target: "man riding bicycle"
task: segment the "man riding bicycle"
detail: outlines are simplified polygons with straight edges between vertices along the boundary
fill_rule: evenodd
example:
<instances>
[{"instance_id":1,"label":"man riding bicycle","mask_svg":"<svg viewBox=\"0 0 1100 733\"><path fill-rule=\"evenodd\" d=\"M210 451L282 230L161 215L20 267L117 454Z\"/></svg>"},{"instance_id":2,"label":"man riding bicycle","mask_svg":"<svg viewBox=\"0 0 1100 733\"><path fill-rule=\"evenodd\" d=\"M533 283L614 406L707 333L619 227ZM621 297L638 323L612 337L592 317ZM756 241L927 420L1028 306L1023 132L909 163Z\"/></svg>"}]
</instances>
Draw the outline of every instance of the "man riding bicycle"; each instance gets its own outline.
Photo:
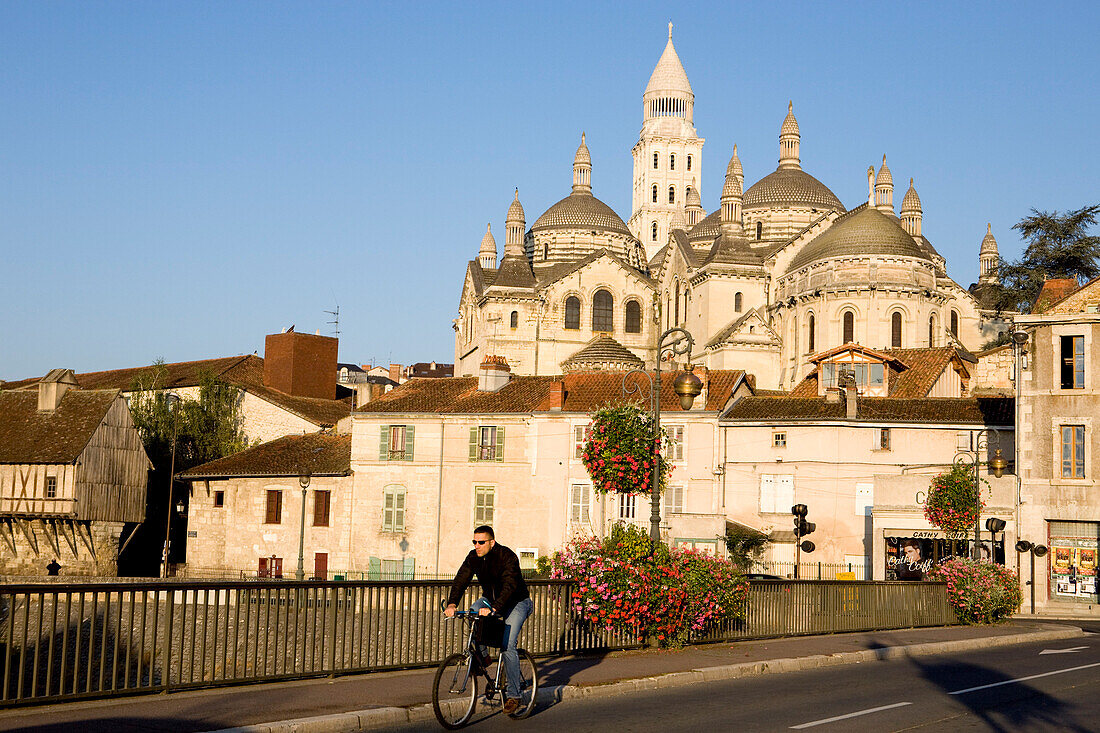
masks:
<instances>
[{"instance_id":1,"label":"man riding bicycle","mask_svg":"<svg viewBox=\"0 0 1100 733\"><path fill-rule=\"evenodd\" d=\"M505 627L501 656L506 675L506 701L503 709L506 714L514 713L521 703L521 674L517 648L518 636L524 622L534 609L520 569L518 557L511 549L496 543L493 529L486 524L475 528L473 536L473 550L468 554L454 578L444 612L447 617L453 617L463 594L475 574L482 590L482 597L472 604L470 611L484 617L495 613L503 618Z\"/></svg>"}]
</instances>

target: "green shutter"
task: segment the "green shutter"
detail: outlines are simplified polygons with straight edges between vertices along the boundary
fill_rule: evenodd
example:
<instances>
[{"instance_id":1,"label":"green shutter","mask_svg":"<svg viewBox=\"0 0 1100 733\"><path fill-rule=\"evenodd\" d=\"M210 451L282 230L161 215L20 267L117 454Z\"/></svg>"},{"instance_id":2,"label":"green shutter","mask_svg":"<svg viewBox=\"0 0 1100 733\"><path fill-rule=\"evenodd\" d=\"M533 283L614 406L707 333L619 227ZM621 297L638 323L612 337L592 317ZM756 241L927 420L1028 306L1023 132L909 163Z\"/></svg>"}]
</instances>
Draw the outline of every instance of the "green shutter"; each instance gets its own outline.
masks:
<instances>
[{"instance_id":1,"label":"green shutter","mask_svg":"<svg viewBox=\"0 0 1100 733\"><path fill-rule=\"evenodd\" d=\"M380 431L380 437L379 460L389 460L389 453L390 433L391 429L389 425L382 425Z\"/></svg>"},{"instance_id":2,"label":"green shutter","mask_svg":"<svg viewBox=\"0 0 1100 733\"><path fill-rule=\"evenodd\" d=\"M414 439L414 425L406 425L405 444L405 460L409 461L413 461Z\"/></svg>"},{"instance_id":3,"label":"green shutter","mask_svg":"<svg viewBox=\"0 0 1100 733\"><path fill-rule=\"evenodd\" d=\"M478 427L470 427L469 452L469 461L472 462L478 459Z\"/></svg>"},{"instance_id":4,"label":"green shutter","mask_svg":"<svg viewBox=\"0 0 1100 733\"><path fill-rule=\"evenodd\" d=\"M381 575L381 558L371 556L368 561L368 578L373 580L380 579Z\"/></svg>"},{"instance_id":5,"label":"green shutter","mask_svg":"<svg viewBox=\"0 0 1100 733\"><path fill-rule=\"evenodd\" d=\"M496 437L495 460L501 463L504 459L505 433L504 427L497 427L496 432Z\"/></svg>"},{"instance_id":6,"label":"green shutter","mask_svg":"<svg viewBox=\"0 0 1100 733\"><path fill-rule=\"evenodd\" d=\"M403 580L412 580L415 576L415 558L404 558L403 563Z\"/></svg>"}]
</instances>

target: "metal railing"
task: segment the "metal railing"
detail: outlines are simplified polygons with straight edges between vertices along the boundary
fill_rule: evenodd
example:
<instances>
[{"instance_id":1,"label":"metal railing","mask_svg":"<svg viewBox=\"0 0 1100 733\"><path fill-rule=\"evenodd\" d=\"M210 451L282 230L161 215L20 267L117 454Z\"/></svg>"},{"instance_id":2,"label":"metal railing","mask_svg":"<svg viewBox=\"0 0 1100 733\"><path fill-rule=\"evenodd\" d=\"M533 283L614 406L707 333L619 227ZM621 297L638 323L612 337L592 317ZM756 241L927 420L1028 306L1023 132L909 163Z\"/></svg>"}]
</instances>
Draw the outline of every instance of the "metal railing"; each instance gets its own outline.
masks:
<instances>
[{"instance_id":1,"label":"metal railing","mask_svg":"<svg viewBox=\"0 0 1100 733\"><path fill-rule=\"evenodd\" d=\"M849 578L856 580L870 580L868 567L862 563L832 563L816 562L804 560L798 564L800 578L804 580L836 580L838 573L851 573L855 577ZM754 561L750 572L771 574L790 579L794 577L795 562L791 561Z\"/></svg>"},{"instance_id":2,"label":"metal railing","mask_svg":"<svg viewBox=\"0 0 1100 733\"><path fill-rule=\"evenodd\" d=\"M438 603L448 594L448 581L295 582L291 581L206 582L117 582L0 584L0 707L62 700L433 665L463 644L458 625L442 621ZM956 622L942 584L827 581L763 581L751 583L746 619L706 630L694 640L698 642L947 624ZM637 647L643 641L636 636L591 628L570 609L572 585L564 581L534 580L528 582L536 611L524 626L521 643L534 654L549 655Z\"/></svg>"}]
</instances>

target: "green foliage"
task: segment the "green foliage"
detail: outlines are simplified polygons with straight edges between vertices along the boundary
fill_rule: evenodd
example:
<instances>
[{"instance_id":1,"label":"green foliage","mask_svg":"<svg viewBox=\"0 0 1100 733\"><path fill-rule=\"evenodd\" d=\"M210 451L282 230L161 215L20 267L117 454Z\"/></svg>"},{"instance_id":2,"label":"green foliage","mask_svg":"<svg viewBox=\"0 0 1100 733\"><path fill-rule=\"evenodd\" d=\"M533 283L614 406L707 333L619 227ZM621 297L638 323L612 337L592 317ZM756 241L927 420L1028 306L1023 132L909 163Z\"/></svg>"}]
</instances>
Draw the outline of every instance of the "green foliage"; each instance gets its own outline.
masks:
<instances>
[{"instance_id":1,"label":"green foliage","mask_svg":"<svg viewBox=\"0 0 1100 733\"><path fill-rule=\"evenodd\" d=\"M725 534L717 536L724 544L732 562L743 571L749 571L754 560L760 557L770 542L766 535L742 525L729 523L727 527Z\"/></svg>"},{"instance_id":2,"label":"green foliage","mask_svg":"<svg viewBox=\"0 0 1100 733\"><path fill-rule=\"evenodd\" d=\"M964 531L974 527L979 515L979 499L974 479L973 466L955 465L952 468L934 477L931 482L924 505L924 514L930 523L946 531Z\"/></svg>"},{"instance_id":3,"label":"green foliage","mask_svg":"<svg viewBox=\"0 0 1100 733\"><path fill-rule=\"evenodd\" d=\"M1003 620L1018 610L1022 602L1022 594L1018 574L1000 565L961 557L951 557L931 569L927 579L946 582L948 597L954 608L959 621L965 624L988 624Z\"/></svg>"},{"instance_id":4,"label":"green foliage","mask_svg":"<svg viewBox=\"0 0 1100 733\"><path fill-rule=\"evenodd\" d=\"M602 407L592 417L591 429L582 451L582 461L593 481L593 489L599 493L645 494L651 492L651 478L654 470L660 471L659 490L664 490L672 465L660 459L661 436L657 432L652 416L634 403Z\"/></svg>"},{"instance_id":5,"label":"green foliage","mask_svg":"<svg viewBox=\"0 0 1100 733\"><path fill-rule=\"evenodd\" d=\"M1100 214L1100 204L1063 213L1032 210L1032 215L1025 218L1012 227L1020 232L1027 244L1021 259L1011 262L1001 259L997 272L1001 283L994 289L995 306L998 310L1029 312L1047 278L1075 279L1080 285L1100 275L1100 237L1090 234L1089 230Z\"/></svg>"}]
</instances>

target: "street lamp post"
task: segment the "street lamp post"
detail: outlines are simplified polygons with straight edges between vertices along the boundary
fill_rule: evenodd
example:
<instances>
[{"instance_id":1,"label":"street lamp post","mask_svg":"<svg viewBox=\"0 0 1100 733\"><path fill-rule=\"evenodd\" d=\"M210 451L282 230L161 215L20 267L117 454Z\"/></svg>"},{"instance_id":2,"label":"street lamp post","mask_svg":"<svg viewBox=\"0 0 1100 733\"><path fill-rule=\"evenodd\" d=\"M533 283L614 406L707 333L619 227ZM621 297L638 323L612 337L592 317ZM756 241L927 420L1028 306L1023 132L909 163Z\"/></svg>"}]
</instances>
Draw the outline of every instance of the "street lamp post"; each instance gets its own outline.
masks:
<instances>
[{"instance_id":1,"label":"street lamp post","mask_svg":"<svg viewBox=\"0 0 1100 733\"><path fill-rule=\"evenodd\" d=\"M168 479L168 488L166 506L166 521L165 538L163 550L161 578L167 578L169 553L171 520L173 507L174 467L176 452L179 396L173 393L167 393L164 399L172 415L172 431L170 469Z\"/></svg>"},{"instance_id":2,"label":"street lamp post","mask_svg":"<svg viewBox=\"0 0 1100 733\"><path fill-rule=\"evenodd\" d=\"M298 581L304 580L304 534L306 507L306 495L307 489L310 484L311 476L310 472L307 470L299 475L299 483L302 491L301 498L301 513L300 530L299 547L297 567L295 576Z\"/></svg>"},{"instance_id":3,"label":"street lamp post","mask_svg":"<svg viewBox=\"0 0 1100 733\"><path fill-rule=\"evenodd\" d=\"M636 382L632 383L629 378L633 375L641 375L646 378L655 433L660 441L660 412L661 366L662 358L666 353L672 357L682 354L688 354L689 359L693 345L693 338L684 328L670 328L659 336L657 344L655 376L651 377L646 370L636 369L626 373L623 377L622 388L624 395L637 394L641 395L642 387ZM673 384L674 391L680 396L681 406L685 411L689 409L702 389L702 382L693 372L694 366L689 363L685 372L676 377ZM651 490L650 540L656 544L660 539L660 497L661 455L658 449L652 475Z\"/></svg>"},{"instance_id":4,"label":"street lamp post","mask_svg":"<svg viewBox=\"0 0 1100 733\"><path fill-rule=\"evenodd\" d=\"M980 559L981 504L980 495L980 477L981 453L984 449L988 453L989 443L989 433L993 434L996 444L1000 443L998 430L991 427L972 433L973 438L970 449L960 449L956 454L953 462L955 466L973 470L973 478L975 489L976 514L974 528L974 544L971 551L971 557L976 560ZM988 467L996 478L1002 477L1007 464L1002 455L1001 447L997 447L995 457L988 462Z\"/></svg>"}]
</instances>

